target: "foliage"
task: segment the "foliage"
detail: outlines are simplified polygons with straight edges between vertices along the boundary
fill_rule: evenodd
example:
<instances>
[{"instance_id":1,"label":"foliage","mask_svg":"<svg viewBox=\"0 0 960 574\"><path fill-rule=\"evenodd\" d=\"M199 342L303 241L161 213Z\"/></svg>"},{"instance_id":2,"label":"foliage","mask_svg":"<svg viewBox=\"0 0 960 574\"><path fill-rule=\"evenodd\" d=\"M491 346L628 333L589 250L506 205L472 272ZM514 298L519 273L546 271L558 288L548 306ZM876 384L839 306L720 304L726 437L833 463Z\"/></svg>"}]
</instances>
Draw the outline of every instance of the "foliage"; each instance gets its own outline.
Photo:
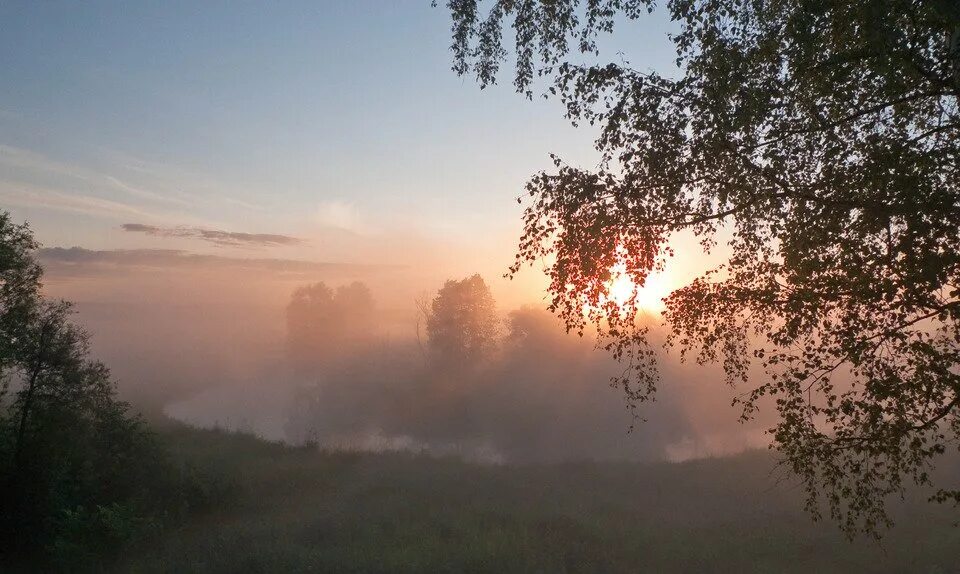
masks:
<instances>
[{"instance_id":1,"label":"foliage","mask_svg":"<svg viewBox=\"0 0 960 574\"><path fill-rule=\"evenodd\" d=\"M116 503L105 506L97 505L92 508L80 506L73 509L65 508L56 521L57 536L49 546L50 562L65 571L76 571L95 570L102 560L101 554L106 548L115 552L131 541L143 526L140 522L144 521L132 508Z\"/></svg>"},{"instance_id":2,"label":"foliage","mask_svg":"<svg viewBox=\"0 0 960 574\"><path fill-rule=\"evenodd\" d=\"M806 521L798 509L798 492L791 483L777 486L769 473L772 461L766 453L675 463L583 463L556 465L471 465L455 459L392 453L317 452L314 448L294 448L236 433L182 427L160 431L161 441L188 461L221 469L240 483L235 495L209 515L127 550L119 571L176 573L371 572L411 573L512 572L626 573L649 572L776 572L780 573L947 572L954 566L960 530L949 527L955 518L945 509L930 508L915 497L892 508L903 526L890 533L882 547L867 540L849 544L835 532Z\"/></svg>"},{"instance_id":3,"label":"foliage","mask_svg":"<svg viewBox=\"0 0 960 574\"><path fill-rule=\"evenodd\" d=\"M25 338L23 331L29 322L28 317L35 309L37 293L42 271L31 255L37 245L26 225L16 225L11 222L8 212L0 212L0 375L25 352L21 345Z\"/></svg>"},{"instance_id":4,"label":"foliage","mask_svg":"<svg viewBox=\"0 0 960 574\"><path fill-rule=\"evenodd\" d=\"M431 356L442 364L471 364L487 356L495 348L498 334L498 321L493 296L479 273L461 280L448 280L431 303L426 319L426 328Z\"/></svg>"},{"instance_id":5,"label":"foliage","mask_svg":"<svg viewBox=\"0 0 960 574\"><path fill-rule=\"evenodd\" d=\"M721 361L732 384L761 376L738 401L746 419L769 397L780 415L771 436L787 465L804 479L808 508L818 517L821 500L846 532L876 533L891 522L883 504L888 495L902 493L905 482L930 483L929 467L960 435L960 115L960 5L951 1L670 0L666 7L675 25L676 73L641 72L625 62L583 66L566 60L575 53L597 55L597 36L655 9L653 0L547 1L494 0L486 10L473 0L452 0L454 71L475 74L482 87L494 82L508 52L502 31L509 25L515 34L515 89L530 96L539 76L549 80L545 94L558 96L572 122L599 126L600 167L583 170L554 157L554 169L532 176L515 272L527 261L546 260L552 307L576 331L593 322L600 330L606 347L632 367L619 381L634 402L650 399L658 380L646 331L636 322L636 302L616 306L606 295L612 269L622 269L638 284L670 262L670 241L682 232L696 234L707 252L725 242L726 261L668 297L665 321L672 329L671 342L701 362ZM935 499L960 501L960 491L941 490Z\"/></svg>"},{"instance_id":6,"label":"foliage","mask_svg":"<svg viewBox=\"0 0 960 574\"><path fill-rule=\"evenodd\" d=\"M87 334L70 322L70 304L46 300L40 293L41 270L32 256L36 245L28 228L11 224L8 214L0 214L0 347L2 354L0 370L7 396L0 397L0 543L4 548L3 563L9 566L18 562L83 570L100 568L134 534L163 518L177 481L143 422L129 412L129 406L118 400L106 366L89 358Z\"/></svg>"},{"instance_id":7,"label":"foliage","mask_svg":"<svg viewBox=\"0 0 960 574\"><path fill-rule=\"evenodd\" d=\"M288 348L293 358L301 364L313 366L332 359L347 352L355 341L368 335L374 322L374 302L369 290L363 283L357 282L332 289L322 282L304 286L295 291L287 308Z\"/></svg>"}]
</instances>

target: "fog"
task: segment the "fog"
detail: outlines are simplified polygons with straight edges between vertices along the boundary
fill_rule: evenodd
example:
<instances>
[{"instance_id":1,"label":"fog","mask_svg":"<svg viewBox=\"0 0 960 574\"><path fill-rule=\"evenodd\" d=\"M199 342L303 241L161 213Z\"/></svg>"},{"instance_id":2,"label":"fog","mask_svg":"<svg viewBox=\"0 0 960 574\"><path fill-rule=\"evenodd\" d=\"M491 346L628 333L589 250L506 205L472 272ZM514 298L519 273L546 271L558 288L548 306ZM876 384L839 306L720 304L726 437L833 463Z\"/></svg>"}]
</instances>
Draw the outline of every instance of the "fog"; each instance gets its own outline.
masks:
<instances>
[{"instance_id":1,"label":"fog","mask_svg":"<svg viewBox=\"0 0 960 574\"><path fill-rule=\"evenodd\" d=\"M51 295L76 301L77 321L91 332L94 354L112 368L122 396L148 412L160 412L198 426L245 430L269 439L328 448L371 449L406 449L488 462L548 462L574 460L678 460L726 454L766 444L762 423L740 424L730 403L735 391L724 384L720 370L679 363L677 356L660 353L661 382L655 403L640 406L635 420L620 389L610 387L609 378L623 369L587 337L568 334L536 297L525 297L521 287L488 274L496 300L497 336L484 359L465 364L441 364L431 355L422 310L436 295L447 269L391 265L344 264L195 254L165 250L93 251L82 249L45 249L40 254L47 272L46 289ZM363 284L369 298L339 305L333 315L314 317L288 306L298 289L321 282L334 294L357 281Z\"/></svg>"}]
</instances>

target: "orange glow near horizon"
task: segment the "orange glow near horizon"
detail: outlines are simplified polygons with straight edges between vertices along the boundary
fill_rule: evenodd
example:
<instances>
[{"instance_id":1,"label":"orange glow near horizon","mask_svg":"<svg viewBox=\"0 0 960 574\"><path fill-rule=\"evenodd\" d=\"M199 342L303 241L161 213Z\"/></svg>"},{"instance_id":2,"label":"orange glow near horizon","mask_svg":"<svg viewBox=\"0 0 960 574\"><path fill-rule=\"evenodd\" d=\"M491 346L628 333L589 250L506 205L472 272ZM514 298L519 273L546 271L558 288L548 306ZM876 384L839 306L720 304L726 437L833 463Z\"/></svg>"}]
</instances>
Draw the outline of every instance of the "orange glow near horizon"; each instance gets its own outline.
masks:
<instances>
[{"instance_id":1,"label":"orange glow near horizon","mask_svg":"<svg viewBox=\"0 0 960 574\"><path fill-rule=\"evenodd\" d=\"M642 287L638 287L633 280L626 272L624 266L618 265L611 269L612 278L609 283L608 290L610 297L618 306L622 306L629 302L635 293L636 296L636 306L638 310L658 314L665 308L663 299L670 294L671 288L665 276L661 273L654 272L648 275Z\"/></svg>"}]
</instances>

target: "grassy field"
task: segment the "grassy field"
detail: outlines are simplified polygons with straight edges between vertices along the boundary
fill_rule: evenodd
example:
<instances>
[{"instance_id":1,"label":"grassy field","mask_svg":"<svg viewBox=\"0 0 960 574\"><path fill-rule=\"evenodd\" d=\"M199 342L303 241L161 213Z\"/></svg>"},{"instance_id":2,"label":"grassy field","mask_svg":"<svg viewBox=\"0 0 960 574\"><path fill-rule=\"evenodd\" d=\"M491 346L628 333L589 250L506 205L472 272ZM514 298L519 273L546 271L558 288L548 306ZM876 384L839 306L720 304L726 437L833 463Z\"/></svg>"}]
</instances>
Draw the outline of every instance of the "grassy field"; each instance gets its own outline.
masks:
<instances>
[{"instance_id":1,"label":"grassy field","mask_svg":"<svg viewBox=\"0 0 960 574\"><path fill-rule=\"evenodd\" d=\"M630 464L588 463L542 466L479 466L455 460L403 454L326 453L265 442L249 435L172 426L162 436L176 455L192 463L210 488L211 509L193 522L130 550L120 565L123 572L546 572L960 572L960 533L957 511L916 500L896 505L897 526L880 544L864 540L849 544L831 524L813 524L800 507L800 493L790 484L777 483L767 452L677 464Z\"/></svg>"}]
</instances>

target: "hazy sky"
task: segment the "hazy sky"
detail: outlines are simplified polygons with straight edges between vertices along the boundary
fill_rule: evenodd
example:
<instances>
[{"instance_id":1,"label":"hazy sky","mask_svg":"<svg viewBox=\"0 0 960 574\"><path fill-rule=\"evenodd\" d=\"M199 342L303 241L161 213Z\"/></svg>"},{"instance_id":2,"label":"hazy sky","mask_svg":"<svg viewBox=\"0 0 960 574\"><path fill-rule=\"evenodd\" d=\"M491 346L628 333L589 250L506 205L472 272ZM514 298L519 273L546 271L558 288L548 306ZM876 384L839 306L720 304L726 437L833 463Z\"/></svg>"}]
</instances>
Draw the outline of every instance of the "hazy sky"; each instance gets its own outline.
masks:
<instances>
[{"instance_id":1,"label":"hazy sky","mask_svg":"<svg viewBox=\"0 0 960 574\"><path fill-rule=\"evenodd\" d=\"M513 91L508 68L500 86L481 91L471 78L460 78L450 71L449 15L426 0L395 2L171 2L0 2L0 207L29 222L48 250L41 254L49 294L78 302L79 320L93 332L94 352L110 365L123 390L163 400L186 392L226 388L240 399L237 388L272 389L284 334L283 310L294 288L318 279L333 285L359 279L370 285L386 326L396 336L413 337L417 299L430 296L448 278L484 273L503 312L544 299L543 278L534 271L509 284L500 277L514 257L522 207L515 201L529 175L550 166L550 151L588 168L596 163L591 130L570 127L557 101L527 100ZM674 54L666 35L671 25L661 14L621 27L616 37L601 42L602 59L628 59L635 68L671 73ZM621 398L600 375L567 381L572 385L598 385L619 415ZM704 380L703 373L671 375L675 382ZM726 405L730 399L717 393L710 405ZM697 430L707 447L713 431Z\"/></svg>"},{"instance_id":2,"label":"hazy sky","mask_svg":"<svg viewBox=\"0 0 960 574\"><path fill-rule=\"evenodd\" d=\"M500 86L482 92L472 80L450 72L448 13L424 0L397 2L182 2L134 3L2 2L0 13L0 206L30 221L44 245L100 249L161 247L225 253L255 250L262 256L341 261L352 259L348 241L328 241L331 229L373 238L397 233L465 245L500 242L506 264L519 226L520 206L514 201L528 175L548 165L548 151L588 165L594 160L590 132L569 127L557 102L529 101L513 92L507 75ZM673 58L663 15L624 28L603 56L618 60L622 49L636 68L669 70ZM176 225L237 233L284 235L307 241L265 245L252 241L218 241L197 233L169 232ZM129 232L120 227L127 223L141 224ZM377 260L376 252L357 257Z\"/></svg>"}]
</instances>

